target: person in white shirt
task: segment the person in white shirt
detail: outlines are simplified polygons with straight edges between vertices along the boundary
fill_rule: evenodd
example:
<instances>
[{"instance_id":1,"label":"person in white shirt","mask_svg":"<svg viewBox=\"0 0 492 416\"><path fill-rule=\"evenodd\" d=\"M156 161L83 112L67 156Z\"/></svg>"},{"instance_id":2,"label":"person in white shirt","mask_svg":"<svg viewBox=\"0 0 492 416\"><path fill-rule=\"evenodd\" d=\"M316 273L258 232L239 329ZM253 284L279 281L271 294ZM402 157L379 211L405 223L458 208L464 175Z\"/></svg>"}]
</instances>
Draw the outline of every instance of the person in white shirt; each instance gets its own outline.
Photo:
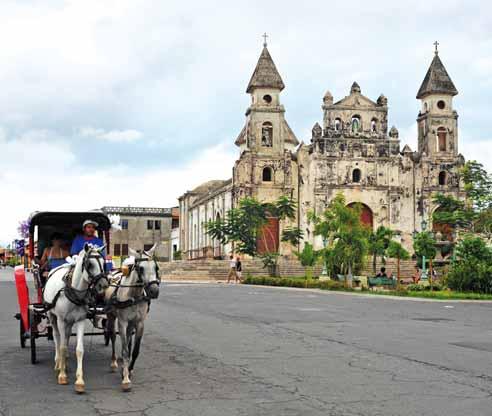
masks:
<instances>
[{"instance_id":1,"label":"person in white shirt","mask_svg":"<svg viewBox=\"0 0 492 416\"><path fill-rule=\"evenodd\" d=\"M237 282L236 264L236 260L235 260L233 255L231 253L230 257L229 266L230 264L230 269L228 275L227 283L230 283L231 278L233 277L235 282L236 280Z\"/></svg>"}]
</instances>

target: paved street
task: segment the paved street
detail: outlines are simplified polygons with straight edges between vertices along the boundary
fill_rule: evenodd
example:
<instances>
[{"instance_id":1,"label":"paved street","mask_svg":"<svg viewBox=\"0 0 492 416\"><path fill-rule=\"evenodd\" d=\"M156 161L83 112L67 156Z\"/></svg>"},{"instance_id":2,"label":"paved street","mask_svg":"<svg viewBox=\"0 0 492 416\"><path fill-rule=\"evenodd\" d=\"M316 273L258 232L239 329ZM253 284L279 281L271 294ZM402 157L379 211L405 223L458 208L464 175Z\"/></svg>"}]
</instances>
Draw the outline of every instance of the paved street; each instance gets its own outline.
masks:
<instances>
[{"instance_id":1,"label":"paved street","mask_svg":"<svg viewBox=\"0 0 492 416\"><path fill-rule=\"evenodd\" d=\"M135 373L133 391L125 394L119 391L119 376L109 371L110 350L104 346L102 338L86 337L86 394L78 397L71 386L57 386L52 368L53 345L44 339L39 340L39 364L32 366L29 361L29 349L21 350L18 339L18 322L11 317L17 310L15 288L4 271L0 271L0 414L5 415L228 415L464 415L488 415L492 406L492 304L445 303L397 300L320 292L214 284L166 284L158 301L153 303L141 354ZM72 382L74 363L72 357L70 377Z\"/></svg>"}]
</instances>

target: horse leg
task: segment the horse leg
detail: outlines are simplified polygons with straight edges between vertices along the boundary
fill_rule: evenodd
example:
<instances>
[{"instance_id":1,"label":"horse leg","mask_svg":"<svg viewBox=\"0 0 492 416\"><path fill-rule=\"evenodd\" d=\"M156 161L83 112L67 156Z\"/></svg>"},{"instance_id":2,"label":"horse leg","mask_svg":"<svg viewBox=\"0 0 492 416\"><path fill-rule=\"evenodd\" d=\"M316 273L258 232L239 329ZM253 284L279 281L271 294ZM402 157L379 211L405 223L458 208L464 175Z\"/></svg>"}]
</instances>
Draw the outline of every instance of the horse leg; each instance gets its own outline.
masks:
<instances>
[{"instance_id":1,"label":"horse leg","mask_svg":"<svg viewBox=\"0 0 492 416\"><path fill-rule=\"evenodd\" d=\"M136 359L137 359L139 354L140 346L144 331L144 323L145 322L141 321L137 323L136 328L134 347L134 348L132 352L132 359L129 368L130 374L132 373Z\"/></svg>"},{"instance_id":2,"label":"horse leg","mask_svg":"<svg viewBox=\"0 0 492 416\"><path fill-rule=\"evenodd\" d=\"M58 319L58 326L60 338L59 349L59 355L58 359L59 361L59 365L58 384L63 385L68 384L68 380L66 372L67 353L68 349L67 328L68 325L61 319Z\"/></svg>"},{"instance_id":3,"label":"horse leg","mask_svg":"<svg viewBox=\"0 0 492 416\"><path fill-rule=\"evenodd\" d=\"M115 346L116 339L115 322L116 317L111 314L108 314L107 317L106 325L106 329L111 341L112 351L111 361L111 365L110 366L112 371L115 371L118 367L117 359L116 355Z\"/></svg>"},{"instance_id":4,"label":"horse leg","mask_svg":"<svg viewBox=\"0 0 492 416\"><path fill-rule=\"evenodd\" d=\"M127 335L128 323L119 317L118 320L118 324L121 343L122 355L121 353L122 359L122 382L121 386L124 391L129 391L131 388L131 383L129 377L129 372L128 368L129 362L129 357L128 342Z\"/></svg>"},{"instance_id":5,"label":"horse leg","mask_svg":"<svg viewBox=\"0 0 492 416\"><path fill-rule=\"evenodd\" d=\"M55 315L51 313L49 315L49 319L52 326L53 334L53 338L55 346L55 364L54 368L55 372L60 370L60 334L56 315Z\"/></svg>"},{"instance_id":6,"label":"horse leg","mask_svg":"<svg viewBox=\"0 0 492 416\"><path fill-rule=\"evenodd\" d=\"M76 349L77 365L75 386L75 390L77 393L81 393L85 392L85 383L83 379L83 365L84 343L85 320L81 320L75 324L76 328L77 344Z\"/></svg>"}]
</instances>

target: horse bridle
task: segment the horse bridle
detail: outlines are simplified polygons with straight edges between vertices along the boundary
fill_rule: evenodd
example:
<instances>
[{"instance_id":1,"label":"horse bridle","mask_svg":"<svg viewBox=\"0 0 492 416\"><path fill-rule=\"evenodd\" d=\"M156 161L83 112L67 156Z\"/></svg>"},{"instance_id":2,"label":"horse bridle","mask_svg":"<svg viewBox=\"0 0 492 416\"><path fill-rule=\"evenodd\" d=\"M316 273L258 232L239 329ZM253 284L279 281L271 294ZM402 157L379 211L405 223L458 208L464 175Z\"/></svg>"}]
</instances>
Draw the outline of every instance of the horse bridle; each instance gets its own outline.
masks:
<instances>
[{"instance_id":1,"label":"horse bridle","mask_svg":"<svg viewBox=\"0 0 492 416\"><path fill-rule=\"evenodd\" d=\"M96 261L99 269L97 274L92 274L88 266L90 259L97 259L102 258L104 262L103 256L99 253L96 255L90 254L85 256L82 265L82 271L86 271L88 276L89 289L94 288L101 279L105 279L109 285L109 281L104 269L99 261Z\"/></svg>"},{"instance_id":2,"label":"horse bridle","mask_svg":"<svg viewBox=\"0 0 492 416\"><path fill-rule=\"evenodd\" d=\"M159 266L154 258L140 258L135 260L133 267L137 273L138 281L137 279L138 286L143 286L145 291L148 293L148 289L154 284L160 287L161 279L159 272ZM145 283L143 277L143 268L139 266L141 262L154 262L156 270L157 279L149 282Z\"/></svg>"}]
</instances>

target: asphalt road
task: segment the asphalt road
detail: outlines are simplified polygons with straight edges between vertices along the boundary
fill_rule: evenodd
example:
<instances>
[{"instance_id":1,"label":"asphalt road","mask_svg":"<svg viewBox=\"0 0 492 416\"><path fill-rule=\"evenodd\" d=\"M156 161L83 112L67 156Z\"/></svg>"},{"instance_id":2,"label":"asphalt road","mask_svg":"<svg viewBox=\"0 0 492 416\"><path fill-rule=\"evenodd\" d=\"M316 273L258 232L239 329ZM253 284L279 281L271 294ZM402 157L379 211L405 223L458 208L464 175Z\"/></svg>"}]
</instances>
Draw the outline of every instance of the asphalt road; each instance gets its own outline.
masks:
<instances>
[{"instance_id":1,"label":"asphalt road","mask_svg":"<svg viewBox=\"0 0 492 416\"><path fill-rule=\"evenodd\" d=\"M15 288L9 276L0 271L0 414L5 415L214 415L392 415L492 415L492 338L491 321L492 303L446 303L398 300L321 292L216 284L188 284L168 283L163 286L160 299L152 305L141 354L135 370L133 391L123 394L119 389L119 374L109 372L110 351L98 337L86 337L85 375L87 394L75 395L72 386L57 386L53 368L53 344L39 339L38 355L41 361L35 367L29 363L29 349L20 349L18 338L18 322L11 317L17 310ZM73 383L74 360L72 357L70 377Z\"/></svg>"}]
</instances>

